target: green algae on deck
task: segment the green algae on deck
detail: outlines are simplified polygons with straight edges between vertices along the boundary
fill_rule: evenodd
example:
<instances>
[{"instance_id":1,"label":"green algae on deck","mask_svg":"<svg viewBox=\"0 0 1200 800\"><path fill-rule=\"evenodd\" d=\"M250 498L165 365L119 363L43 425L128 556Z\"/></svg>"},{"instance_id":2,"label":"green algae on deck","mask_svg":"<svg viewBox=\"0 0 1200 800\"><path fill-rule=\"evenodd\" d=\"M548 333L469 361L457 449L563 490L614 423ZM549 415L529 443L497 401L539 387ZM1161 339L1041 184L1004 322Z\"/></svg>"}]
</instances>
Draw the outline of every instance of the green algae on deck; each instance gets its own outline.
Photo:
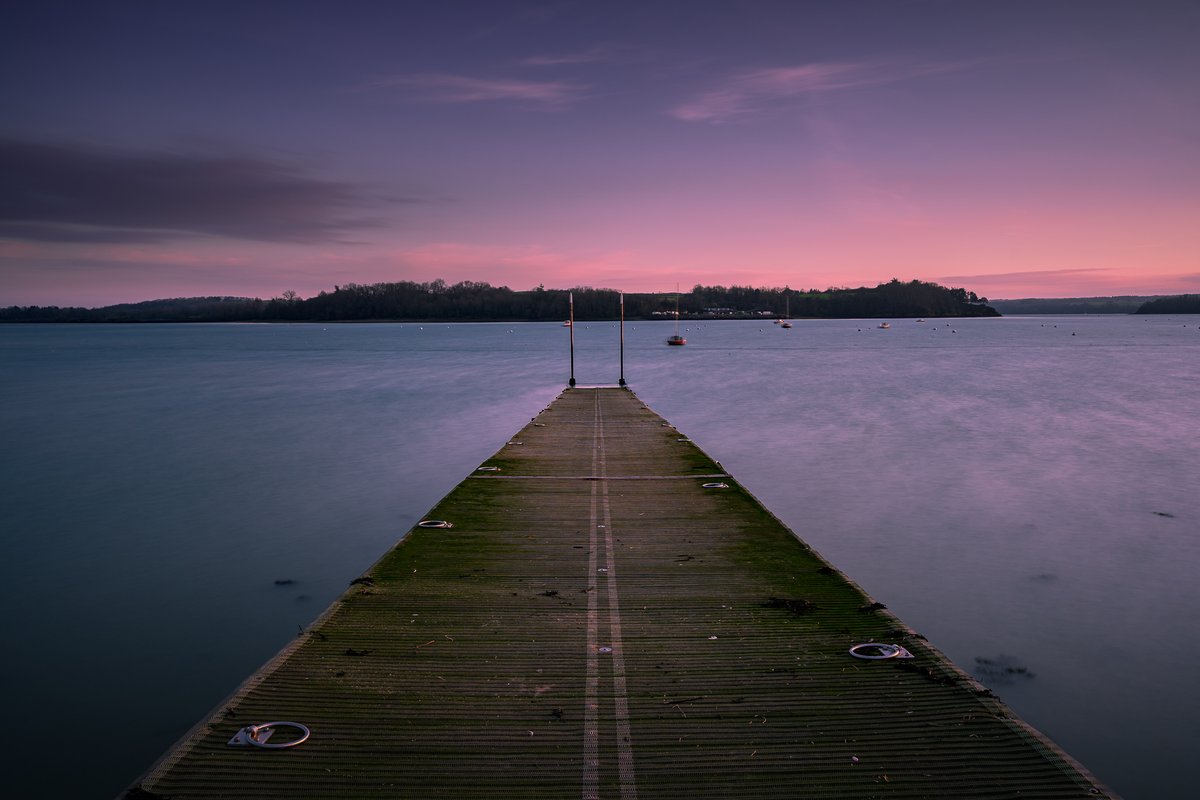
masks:
<instances>
[{"instance_id":1,"label":"green algae on deck","mask_svg":"<svg viewBox=\"0 0 1200 800\"><path fill-rule=\"evenodd\" d=\"M575 389L566 392L487 462L500 472L473 472L427 515L453 522L453 529L413 529L297 641L253 677L143 778L144 789L171 798L252 797L664 797L944 798L1113 796L1088 774L800 541L708 456L624 389ZM225 743L242 725L273 720L296 720L310 726L313 738L292 750L231 749ZM903 644L916 658L872 663L849 657L848 647L871 640ZM702 483L718 481L729 488L704 489Z\"/></svg>"}]
</instances>

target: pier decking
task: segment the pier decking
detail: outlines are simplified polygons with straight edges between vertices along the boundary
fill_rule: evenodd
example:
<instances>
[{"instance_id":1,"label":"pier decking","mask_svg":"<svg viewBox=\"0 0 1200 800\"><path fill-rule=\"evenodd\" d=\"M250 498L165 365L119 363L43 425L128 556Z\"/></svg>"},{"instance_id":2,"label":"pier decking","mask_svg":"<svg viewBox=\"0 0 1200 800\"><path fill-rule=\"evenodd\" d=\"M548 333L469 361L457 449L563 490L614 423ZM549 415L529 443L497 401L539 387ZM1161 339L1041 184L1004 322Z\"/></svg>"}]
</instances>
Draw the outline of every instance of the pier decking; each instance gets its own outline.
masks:
<instances>
[{"instance_id":1,"label":"pier decking","mask_svg":"<svg viewBox=\"0 0 1200 800\"><path fill-rule=\"evenodd\" d=\"M625 389L571 389L554 402L482 466L500 469L473 472L429 513L453 528L416 528L345 593L300 639L265 666L146 775L133 796L180 798L701 798L1112 798L1106 788L807 547L698 448ZM275 751L226 745L242 726L276 720L302 721L313 735L296 748ZM870 641L902 644L915 658L864 662L848 655L850 646Z\"/></svg>"}]
</instances>

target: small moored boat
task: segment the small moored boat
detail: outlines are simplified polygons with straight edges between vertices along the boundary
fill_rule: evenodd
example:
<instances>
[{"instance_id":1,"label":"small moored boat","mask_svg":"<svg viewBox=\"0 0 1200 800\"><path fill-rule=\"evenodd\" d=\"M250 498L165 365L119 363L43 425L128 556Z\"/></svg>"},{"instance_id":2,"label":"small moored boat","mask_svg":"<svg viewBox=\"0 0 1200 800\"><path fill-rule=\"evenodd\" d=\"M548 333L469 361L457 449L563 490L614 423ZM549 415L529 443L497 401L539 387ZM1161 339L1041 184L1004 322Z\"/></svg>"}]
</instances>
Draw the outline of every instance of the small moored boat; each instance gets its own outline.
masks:
<instances>
[{"instance_id":1,"label":"small moored boat","mask_svg":"<svg viewBox=\"0 0 1200 800\"><path fill-rule=\"evenodd\" d=\"M686 340L679 332L679 302L678 287L677 285L675 316L675 333L667 339L667 344L673 346L682 346L687 344Z\"/></svg>"}]
</instances>

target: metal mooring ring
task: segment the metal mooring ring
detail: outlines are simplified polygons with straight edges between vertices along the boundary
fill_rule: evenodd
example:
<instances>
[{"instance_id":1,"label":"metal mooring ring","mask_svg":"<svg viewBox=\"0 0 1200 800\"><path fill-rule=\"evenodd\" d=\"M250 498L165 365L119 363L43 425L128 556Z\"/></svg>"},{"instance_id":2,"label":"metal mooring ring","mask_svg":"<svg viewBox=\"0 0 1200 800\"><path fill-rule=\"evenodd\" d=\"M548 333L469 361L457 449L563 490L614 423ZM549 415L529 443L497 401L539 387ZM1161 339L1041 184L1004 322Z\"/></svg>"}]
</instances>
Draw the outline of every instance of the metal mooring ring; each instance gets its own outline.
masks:
<instances>
[{"instance_id":1,"label":"metal mooring ring","mask_svg":"<svg viewBox=\"0 0 1200 800\"><path fill-rule=\"evenodd\" d=\"M729 488L728 484L720 482L715 483L708 483L702 484L702 488L713 489L718 489Z\"/></svg>"},{"instance_id":2,"label":"metal mooring ring","mask_svg":"<svg viewBox=\"0 0 1200 800\"><path fill-rule=\"evenodd\" d=\"M417 525L418 527L427 528L434 528L445 529L453 527L452 523L445 520L428 519L420 521Z\"/></svg>"},{"instance_id":3,"label":"metal mooring ring","mask_svg":"<svg viewBox=\"0 0 1200 800\"><path fill-rule=\"evenodd\" d=\"M898 645L872 642L855 645L849 649L849 654L857 658L868 660L884 660L894 658L912 658L911 654L904 648ZM875 648L879 654L870 655L861 651L867 648Z\"/></svg>"},{"instance_id":4,"label":"metal mooring ring","mask_svg":"<svg viewBox=\"0 0 1200 800\"><path fill-rule=\"evenodd\" d=\"M311 735L310 729L301 723L286 721L276 721L255 725L250 725L242 728L234 738L228 743L232 746L252 746L264 749L284 749L296 746L306 741ZM299 738L288 742L272 744L267 741L274 729L280 727L292 727L302 732Z\"/></svg>"}]
</instances>

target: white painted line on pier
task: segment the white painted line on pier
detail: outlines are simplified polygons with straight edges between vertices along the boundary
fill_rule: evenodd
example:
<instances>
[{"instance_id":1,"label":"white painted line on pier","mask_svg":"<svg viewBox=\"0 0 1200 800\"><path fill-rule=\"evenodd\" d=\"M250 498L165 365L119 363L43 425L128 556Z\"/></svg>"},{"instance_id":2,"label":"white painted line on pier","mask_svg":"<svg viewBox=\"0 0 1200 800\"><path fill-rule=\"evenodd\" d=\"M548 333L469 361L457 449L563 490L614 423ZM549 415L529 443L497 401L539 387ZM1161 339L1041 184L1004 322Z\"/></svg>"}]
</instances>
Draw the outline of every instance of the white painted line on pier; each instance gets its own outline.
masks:
<instances>
[{"instance_id":1,"label":"white painted line on pier","mask_svg":"<svg viewBox=\"0 0 1200 800\"><path fill-rule=\"evenodd\" d=\"M598 723L599 701L599 671L598 634L599 612L598 588L596 578L598 566L597 543L597 514L598 482L592 486L590 503L587 582L588 596L586 654L586 678L584 718L584 739L582 793L583 800L599 800L599 728ZM597 468L600 459L599 426L595 424L593 439L593 473ZM598 417L599 409L597 400L594 422Z\"/></svg>"},{"instance_id":2,"label":"white painted line on pier","mask_svg":"<svg viewBox=\"0 0 1200 800\"><path fill-rule=\"evenodd\" d=\"M611 655L613 678L614 710L618 759L618 775L622 800L636 800L637 792L632 749L618 590L614 546L614 541L607 480L601 480L599 484L604 524L607 573ZM596 401L599 465L599 472L602 478L606 471L606 458L602 414L597 393Z\"/></svg>"}]
</instances>

